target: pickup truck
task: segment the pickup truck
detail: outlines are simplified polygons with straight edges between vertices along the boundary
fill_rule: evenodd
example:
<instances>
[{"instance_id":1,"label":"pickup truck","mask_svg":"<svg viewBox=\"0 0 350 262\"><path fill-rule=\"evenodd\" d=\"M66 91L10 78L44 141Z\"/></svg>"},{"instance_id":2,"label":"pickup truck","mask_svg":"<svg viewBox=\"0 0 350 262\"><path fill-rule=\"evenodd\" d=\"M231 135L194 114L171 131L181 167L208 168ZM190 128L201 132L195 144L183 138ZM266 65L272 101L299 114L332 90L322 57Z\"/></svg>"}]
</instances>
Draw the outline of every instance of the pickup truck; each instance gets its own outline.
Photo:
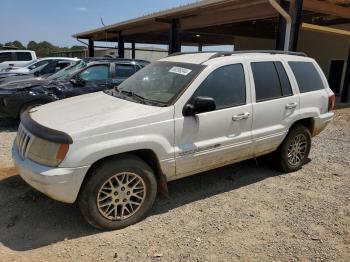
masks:
<instances>
[{"instance_id":1,"label":"pickup truck","mask_svg":"<svg viewBox=\"0 0 350 262\"><path fill-rule=\"evenodd\" d=\"M35 51L25 50L1 50L0 53L0 72L5 71L14 67L22 67L29 63L37 58Z\"/></svg>"}]
</instances>

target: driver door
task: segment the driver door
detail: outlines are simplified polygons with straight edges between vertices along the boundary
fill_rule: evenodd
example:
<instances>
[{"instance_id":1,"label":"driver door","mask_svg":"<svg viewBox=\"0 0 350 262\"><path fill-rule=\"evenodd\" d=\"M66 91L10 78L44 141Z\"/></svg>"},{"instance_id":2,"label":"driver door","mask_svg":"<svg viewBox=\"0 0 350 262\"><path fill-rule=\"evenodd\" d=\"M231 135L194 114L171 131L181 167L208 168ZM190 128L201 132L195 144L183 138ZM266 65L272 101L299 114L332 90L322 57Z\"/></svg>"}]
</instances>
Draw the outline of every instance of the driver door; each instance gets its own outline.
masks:
<instances>
[{"instance_id":1,"label":"driver door","mask_svg":"<svg viewBox=\"0 0 350 262\"><path fill-rule=\"evenodd\" d=\"M252 105L250 99L249 81L245 72L245 67L243 63L235 63L221 66L213 70L198 87L186 104L191 102L196 97L200 96L214 98L216 105L216 110L185 117L183 115L175 118L175 145L176 177L182 177L208 170L251 157L252 147L251 129L252 125Z\"/></svg>"}]
</instances>

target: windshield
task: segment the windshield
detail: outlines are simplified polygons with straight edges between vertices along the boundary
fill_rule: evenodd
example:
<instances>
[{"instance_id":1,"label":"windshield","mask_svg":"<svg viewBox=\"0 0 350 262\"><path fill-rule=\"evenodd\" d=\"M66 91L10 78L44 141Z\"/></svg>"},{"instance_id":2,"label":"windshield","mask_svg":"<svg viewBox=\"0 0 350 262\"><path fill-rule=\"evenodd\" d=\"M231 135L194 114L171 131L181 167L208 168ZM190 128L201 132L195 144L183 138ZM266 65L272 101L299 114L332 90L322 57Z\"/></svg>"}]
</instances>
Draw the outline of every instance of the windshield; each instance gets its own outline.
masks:
<instances>
[{"instance_id":1,"label":"windshield","mask_svg":"<svg viewBox=\"0 0 350 262\"><path fill-rule=\"evenodd\" d=\"M86 62L82 60L80 60L72 65L65 68L50 76L46 79L57 80L62 80L66 79L70 77L75 73L82 68L86 66Z\"/></svg>"},{"instance_id":2,"label":"windshield","mask_svg":"<svg viewBox=\"0 0 350 262\"><path fill-rule=\"evenodd\" d=\"M177 96L180 92L184 90L187 86L197 75L204 67L203 65L185 63L169 62L155 62L147 66L123 82L117 89L120 93L128 93L142 98L146 100L158 102L164 104L170 104Z\"/></svg>"}]
</instances>

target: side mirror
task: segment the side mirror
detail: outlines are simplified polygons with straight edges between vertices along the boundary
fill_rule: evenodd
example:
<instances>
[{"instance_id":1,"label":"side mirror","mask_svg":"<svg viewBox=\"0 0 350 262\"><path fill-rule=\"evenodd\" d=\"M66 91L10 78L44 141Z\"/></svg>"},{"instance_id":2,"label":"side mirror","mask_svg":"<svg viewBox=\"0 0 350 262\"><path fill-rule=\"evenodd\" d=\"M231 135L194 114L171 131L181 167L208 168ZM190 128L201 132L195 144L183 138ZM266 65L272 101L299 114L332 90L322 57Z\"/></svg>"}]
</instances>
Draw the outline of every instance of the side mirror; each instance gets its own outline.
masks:
<instances>
[{"instance_id":1,"label":"side mirror","mask_svg":"<svg viewBox=\"0 0 350 262\"><path fill-rule=\"evenodd\" d=\"M82 79L78 77L72 77L69 81L71 82L73 86L85 86L86 83L85 80Z\"/></svg>"},{"instance_id":2,"label":"side mirror","mask_svg":"<svg viewBox=\"0 0 350 262\"><path fill-rule=\"evenodd\" d=\"M216 104L214 99L210 97L209 97L197 96L199 97L195 97L192 103L190 103L186 104L183 110L183 115L186 116L193 116L197 114L213 111L216 109Z\"/></svg>"},{"instance_id":3,"label":"side mirror","mask_svg":"<svg viewBox=\"0 0 350 262\"><path fill-rule=\"evenodd\" d=\"M39 77L40 75L40 71L35 71L34 74L34 76Z\"/></svg>"}]
</instances>

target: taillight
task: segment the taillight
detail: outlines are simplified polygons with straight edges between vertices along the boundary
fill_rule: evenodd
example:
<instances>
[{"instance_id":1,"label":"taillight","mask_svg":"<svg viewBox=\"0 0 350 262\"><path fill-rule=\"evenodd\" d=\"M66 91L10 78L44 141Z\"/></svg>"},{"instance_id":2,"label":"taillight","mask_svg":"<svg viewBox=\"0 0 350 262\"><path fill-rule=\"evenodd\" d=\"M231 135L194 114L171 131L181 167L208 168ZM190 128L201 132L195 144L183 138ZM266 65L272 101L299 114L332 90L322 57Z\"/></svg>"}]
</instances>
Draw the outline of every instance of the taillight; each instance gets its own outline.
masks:
<instances>
[{"instance_id":1,"label":"taillight","mask_svg":"<svg viewBox=\"0 0 350 262\"><path fill-rule=\"evenodd\" d=\"M328 102L328 112L332 111L334 109L335 105L335 99L336 101L335 95L333 95L329 97Z\"/></svg>"}]
</instances>

